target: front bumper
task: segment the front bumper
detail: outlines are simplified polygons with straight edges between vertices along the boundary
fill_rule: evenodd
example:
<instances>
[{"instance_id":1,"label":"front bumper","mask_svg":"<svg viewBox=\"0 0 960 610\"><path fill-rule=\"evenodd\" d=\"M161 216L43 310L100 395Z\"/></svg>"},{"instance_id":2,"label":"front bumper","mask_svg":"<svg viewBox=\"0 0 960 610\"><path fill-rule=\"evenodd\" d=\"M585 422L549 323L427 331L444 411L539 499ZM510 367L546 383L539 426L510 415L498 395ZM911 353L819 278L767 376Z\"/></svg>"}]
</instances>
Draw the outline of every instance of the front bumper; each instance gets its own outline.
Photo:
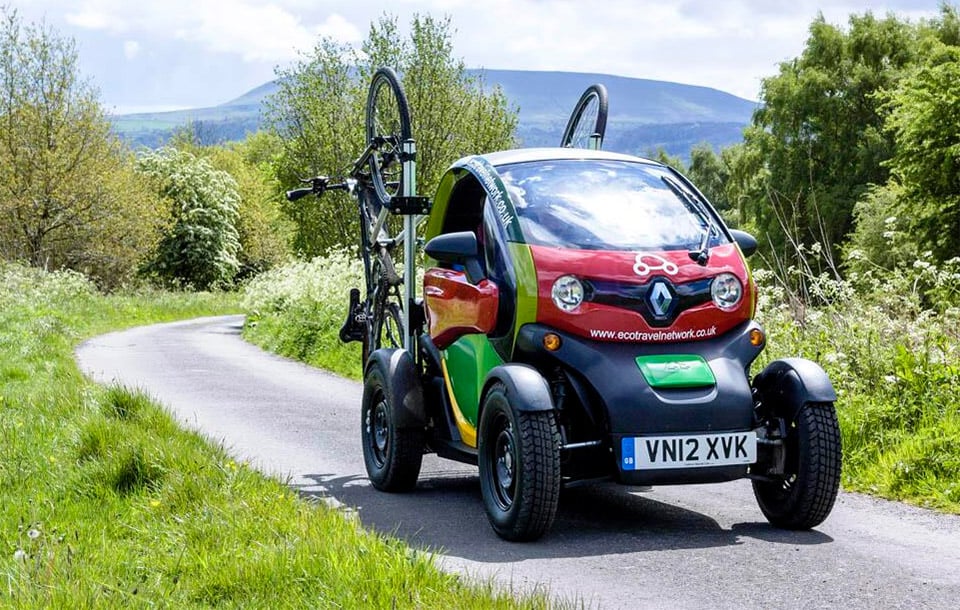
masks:
<instances>
[{"instance_id":1,"label":"front bumper","mask_svg":"<svg viewBox=\"0 0 960 610\"><path fill-rule=\"evenodd\" d=\"M550 371L561 368L576 386L588 416L575 421L592 421L593 431L570 430L570 436L579 440L601 439L609 457L604 468L618 480L630 484L664 484L726 481L746 476L749 466L744 464L655 470L627 470L623 468L622 442L624 438L750 431L755 427L754 403L747 369L763 348L750 343L750 331L760 327L752 320L719 337L708 340L664 345L616 343L593 341L538 324L529 324L522 327L517 340L515 358L533 364L548 377ZM665 354L699 355L707 362L716 380L713 386L685 388L650 387L638 367L636 357ZM561 337L561 347L553 352L544 348L543 338L546 333L555 333Z\"/></svg>"}]
</instances>

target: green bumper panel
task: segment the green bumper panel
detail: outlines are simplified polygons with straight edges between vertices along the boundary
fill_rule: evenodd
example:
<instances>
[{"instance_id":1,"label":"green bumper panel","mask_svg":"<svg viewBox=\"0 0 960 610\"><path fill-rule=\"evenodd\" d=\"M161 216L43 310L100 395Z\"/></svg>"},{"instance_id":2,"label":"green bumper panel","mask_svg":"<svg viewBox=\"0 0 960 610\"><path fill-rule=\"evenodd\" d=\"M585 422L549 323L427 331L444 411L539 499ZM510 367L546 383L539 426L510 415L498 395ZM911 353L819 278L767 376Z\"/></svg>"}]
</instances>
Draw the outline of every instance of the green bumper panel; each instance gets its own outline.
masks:
<instances>
[{"instance_id":1,"label":"green bumper panel","mask_svg":"<svg viewBox=\"0 0 960 610\"><path fill-rule=\"evenodd\" d=\"M707 362L700 355L684 355L669 354L637 357L636 362L641 372L649 385L654 388L682 388L712 386L716 384L716 379Z\"/></svg>"}]
</instances>

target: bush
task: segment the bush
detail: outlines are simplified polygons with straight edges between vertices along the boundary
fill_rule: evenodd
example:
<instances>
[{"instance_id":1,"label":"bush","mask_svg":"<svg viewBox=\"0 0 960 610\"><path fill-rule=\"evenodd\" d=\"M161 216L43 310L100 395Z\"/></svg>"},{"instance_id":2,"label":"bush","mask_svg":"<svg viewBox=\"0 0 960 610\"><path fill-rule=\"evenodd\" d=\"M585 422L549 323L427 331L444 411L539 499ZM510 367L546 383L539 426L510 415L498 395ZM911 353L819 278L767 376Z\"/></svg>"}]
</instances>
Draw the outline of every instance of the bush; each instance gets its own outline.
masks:
<instances>
[{"instance_id":1,"label":"bush","mask_svg":"<svg viewBox=\"0 0 960 610\"><path fill-rule=\"evenodd\" d=\"M787 287L797 285L796 281L759 269L754 274L760 288L758 317L768 333L768 347L763 360L799 355L817 361L825 368L835 387L844 448L844 487L960 512L960 461L943 457L960 455L960 406L954 396L960 380L960 260L938 266L925 257L889 270L876 266L841 280L828 273L804 278L808 293L805 298Z\"/></svg>"},{"instance_id":2,"label":"bush","mask_svg":"<svg viewBox=\"0 0 960 610\"><path fill-rule=\"evenodd\" d=\"M248 314L244 337L272 351L310 363L356 379L361 376L359 343L342 344L337 334L347 315L349 288L363 286L362 264L358 256L345 250L336 250L327 256L306 262L293 262L262 274L252 279L245 288L242 306Z\"/></svg>"},{"instance_id":3,"label":"bush","mask_svg":"<svg viewBox=\"0 0 960 610\"><path fill-rule=\"evenodd\" d=\"M231 284L239 268L238 253L240 245L237 228L239 199L236 181L227 172L216 170L204 159L199 159L190 153L171 148L165 148L140 155L137 164L138 171L154 180L158 193L169 203L174 223L161 240L153 259L146 267L146 271L171 284L202 289L223 287Z\"/></svg>"}]
</instances>

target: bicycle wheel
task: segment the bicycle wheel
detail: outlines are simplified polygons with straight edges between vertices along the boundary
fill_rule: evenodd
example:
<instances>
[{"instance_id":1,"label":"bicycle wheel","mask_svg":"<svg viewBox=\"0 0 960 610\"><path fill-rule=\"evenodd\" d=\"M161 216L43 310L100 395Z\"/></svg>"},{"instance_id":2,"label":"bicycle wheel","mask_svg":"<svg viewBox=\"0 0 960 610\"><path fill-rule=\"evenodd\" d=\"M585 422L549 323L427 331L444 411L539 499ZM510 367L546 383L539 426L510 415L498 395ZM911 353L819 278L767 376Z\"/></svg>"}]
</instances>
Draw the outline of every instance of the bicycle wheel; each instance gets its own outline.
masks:
<instances>
[{"instance_id":1,"label":"bicycle wheel","mask_svg":"<svg viewBox=\"0 0 960 610\"><path fill-rule=\"evenodd\" d=\"M400 304L401 300L399 287L403 282L392 269L393 263L388 252L374 258L371 267L371 289L369 290L368 313L365 320L366 328L362 357L365 364L373 351L382 348L403 348L404 333Z\"/></svg>"},{"instance_id":2,"label":"bicycle wheel","mask_svg":"<svg viewBox=\"0 0 960 610\"><path fill-rule=\"evenodd\" d=\"M378 204L382 206L388 204L391 198L399 193L401 188L403 169L401 155L403 142L411 138L410 117L406 98L395 72L389 68L380 68L375 72L369 89L366 108L366 135L368 143L374 143L375 149L369 160L372 181Z\"/></svg>"},{"instance_id":3,"label":"bicycle wheel","mask_svg":"<svg viewBox=\"0 0 960 610\"><path fill-rule=\"evenodd\" d=\"M567 148L588 148L590 144L590 138L595 134L599 135L598 149L602 143L606 126L608 110L608 101L606 88L601 84L594 84L587 88L574 108L562 137L561 146Z\"/></svg>"}]
</instances>

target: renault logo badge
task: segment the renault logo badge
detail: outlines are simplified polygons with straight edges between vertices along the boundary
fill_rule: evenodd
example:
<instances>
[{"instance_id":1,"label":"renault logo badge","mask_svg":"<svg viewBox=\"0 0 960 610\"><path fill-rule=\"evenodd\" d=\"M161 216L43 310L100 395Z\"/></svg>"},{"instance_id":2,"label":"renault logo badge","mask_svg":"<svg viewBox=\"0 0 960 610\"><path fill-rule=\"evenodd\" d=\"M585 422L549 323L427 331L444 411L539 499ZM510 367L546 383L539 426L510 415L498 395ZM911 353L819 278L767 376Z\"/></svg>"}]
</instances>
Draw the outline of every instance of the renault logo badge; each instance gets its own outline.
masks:
<instances>
[{"instance_id":1,"label":"renault logo badge","mask_svg":"<svg viewBox=\"0 0 960 610\"><path fill-rule=\"evenodd\" d=\"M648 294L648 300L652 312L658 318L668 317L675 299L671 289L666 281L654 281Z\"/></svg>"}]
</instances>

